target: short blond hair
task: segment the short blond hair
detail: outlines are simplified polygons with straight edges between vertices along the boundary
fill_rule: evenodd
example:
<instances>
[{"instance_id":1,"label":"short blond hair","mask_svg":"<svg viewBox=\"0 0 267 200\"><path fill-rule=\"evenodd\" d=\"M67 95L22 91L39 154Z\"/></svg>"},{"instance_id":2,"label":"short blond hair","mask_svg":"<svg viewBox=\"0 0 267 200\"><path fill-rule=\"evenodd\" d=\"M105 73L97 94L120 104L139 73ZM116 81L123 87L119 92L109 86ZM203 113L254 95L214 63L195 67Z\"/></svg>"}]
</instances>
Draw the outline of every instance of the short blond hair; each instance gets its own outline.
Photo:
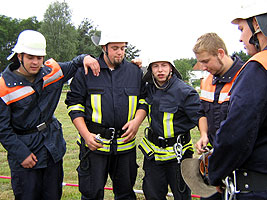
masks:
<instances>
[{"instance_id":1,"label":"short blond hair","mask_svg":"<svg viewBox=\"0 0 267 200\"><path fill-rule=\"evenodd\" d=\"M195 54L199 54L205 51L213 55L217 55L218 53L218 49L220 49L220 48L224 50L226 55L228 55L228 52L225 44L223 40L215 33L206 33L198 38L196 43L193 49L193 51Z\"/></svg>"}]
</instances>

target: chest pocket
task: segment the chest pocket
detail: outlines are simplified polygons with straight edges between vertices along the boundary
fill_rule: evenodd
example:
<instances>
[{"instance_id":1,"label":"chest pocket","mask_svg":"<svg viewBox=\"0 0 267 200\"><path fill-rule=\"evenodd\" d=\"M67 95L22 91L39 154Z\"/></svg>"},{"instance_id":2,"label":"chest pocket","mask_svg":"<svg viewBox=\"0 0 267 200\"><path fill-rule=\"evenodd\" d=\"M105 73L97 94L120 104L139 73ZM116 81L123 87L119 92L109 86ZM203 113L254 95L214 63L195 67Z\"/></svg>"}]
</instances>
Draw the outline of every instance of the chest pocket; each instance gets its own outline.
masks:
<instances>
[{"instance_id":1,"label":"chest pocket","mask_svg":"<svg viewBox=\"0 0 267 200\"><path fill-rule=\"evenodd\" d=\"M178 105L173 106L169 105L160 105L159 107L159 111L165 113L165 112L168 113L172 113L173 114L177 112L179 107Z\"/></svg>"},{"instance_id":2,"label":"chest pocket","mask_svg":"<svg viewBox=\"0 0 267 200\"><path fill-rule=\"evenodd\" d=\"M140 91L139 88L138 88L132 87L134 88L125 88L125 93L127 97L128 95L128 117L127 121L129 121L133 119L135 115L138 101L138 96L140 95Z\"/></svg>"},{"instance_id":3,"label":"chest pocket","mask_svg":"<svg viewBox=\"0 0 267 200\"><path fill-rule=\"evenodd\" d=\"M90 97L91 106L92 110L92 121L98 123L102 124L102 117L101 100L102 96L105 92L105 89L103 88L89 88L88 91L88 93Z\"/></svg>"}]
</instances>

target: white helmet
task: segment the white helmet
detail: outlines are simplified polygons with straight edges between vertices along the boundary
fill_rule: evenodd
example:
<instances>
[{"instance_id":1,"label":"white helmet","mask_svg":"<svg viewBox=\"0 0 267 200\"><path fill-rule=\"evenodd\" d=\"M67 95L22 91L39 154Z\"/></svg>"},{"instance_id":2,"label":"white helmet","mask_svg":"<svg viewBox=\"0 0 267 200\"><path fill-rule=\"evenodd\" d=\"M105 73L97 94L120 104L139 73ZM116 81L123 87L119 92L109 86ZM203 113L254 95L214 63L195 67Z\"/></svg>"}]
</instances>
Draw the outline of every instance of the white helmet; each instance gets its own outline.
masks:
<instances>
[{"instance_id":1,"label":"white helmet","mask_svg":"<svg viewBox=\"0 0 267 200\"><path fill-rule=\"evenodd\" d=\"M237 24L239 19L248 19L252 17L256 17L256 19L263 34L267 37L267 1L265 0L256 0L258 1L250 2L250 4L242 5L238 13L237 11L235 15L233 18L232 22L233 24Z\"/></svg>"},{"instance_id":2,"label":"white helmet","mask_svg":"<svg viewBox=\"0 0 267 200\"><path fill-rule=\"evenodd\" d=\"M162 59L159 55L158 57L154 57L149 60L149 64L147 70L147 71L143 78L144 81L152 83L153 79L152 81L152 74L151 65L156 62L167 62L171 65L172 69L172 72L180 79L182 79L182 77L180 73L176 68L173 61L171 61L168 59L165 58L167 57L162 57Z\"/></svg>"},{"instance_id":3,"label":"white helmet","mask_svg":"<svg viewBox=\"0 0 267 200\"><path fill-rule=\"evenodd\" d=\"M46 54L46 40L44 36L39 32L32 30L24 30L19 34L17 42L15 46L12 50L13 51L12 54L7 57L7 60L11 60L17 52L18 53L25 53L36 56L45 56Z\"/></svg>"},{"instance_id":4,"label":"white helmet","mask_svg":"<svg viewBox=\"0 0 267 200\"><path fill-rule=\"evenodd\" d=\"M106 35L101 33L101 37L96 36L92 36L91 39L93 43L97 46L104 46L108 44L108 43L115 42L123 42L127 43L127 40L124 38L118 35L111 35L113 34Z\"/></svg>"},{"instance_id":5,"label":"white helmet","mask_svg":"<svg viewBox=\"0 0 267 200\"><path fill-rule=\"evenodd\" d=\"M152 64L156 62L166 62L170 63L172 67L175 67L174 63L172 63L174 62L167 59L165 58L167 57L159 57L161 56L149 59L149 66L147 67L151 67Z\"/></svg>"}]
</instances>

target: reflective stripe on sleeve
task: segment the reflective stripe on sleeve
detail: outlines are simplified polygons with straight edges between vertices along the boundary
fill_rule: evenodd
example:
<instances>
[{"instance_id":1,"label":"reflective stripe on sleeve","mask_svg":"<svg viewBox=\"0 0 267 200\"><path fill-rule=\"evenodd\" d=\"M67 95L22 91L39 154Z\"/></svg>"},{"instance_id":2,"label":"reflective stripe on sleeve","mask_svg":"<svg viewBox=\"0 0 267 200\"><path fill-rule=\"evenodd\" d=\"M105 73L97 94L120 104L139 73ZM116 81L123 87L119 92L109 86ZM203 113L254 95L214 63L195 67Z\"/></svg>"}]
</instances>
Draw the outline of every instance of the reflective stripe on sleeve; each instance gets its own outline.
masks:
<instances>
[{"instance_id":1,"label":"reflective stripe on sleeve","mask_svg":"<svg viewBox=\"0 0 267 200\"><path fill-rule=\"evenodd\" d=\"M139 104L144 104L148 105L148 103L144 100L146 99L139 99Z\"/></svg>"},{"instance_id":2,"label":"reflective stripe on sleeve","mask_svg":"<svg viewBox=\"0 0 267 200\"><path fill-rule=\"evenodd\" d=\"M43 83L43 87L45 87L59 80L64 77L63 73L60 66L59 65L55 60L51 58L52 59L47 60L44 64L52 69L52 72L43 77L44 82Z\"/></svg>"},{"instance_id":3,"label":"reflective stripe on sleeve","mask_svg":"<svg viewBox=\"0 0 267 200\"><path fill-rule=\"evenodd\" d=\"M75 105L73 105L68 107L68 113L72 111L80 111L85 112L85 107L83 105L79 104Z\"/></svg>"}]
</instances>

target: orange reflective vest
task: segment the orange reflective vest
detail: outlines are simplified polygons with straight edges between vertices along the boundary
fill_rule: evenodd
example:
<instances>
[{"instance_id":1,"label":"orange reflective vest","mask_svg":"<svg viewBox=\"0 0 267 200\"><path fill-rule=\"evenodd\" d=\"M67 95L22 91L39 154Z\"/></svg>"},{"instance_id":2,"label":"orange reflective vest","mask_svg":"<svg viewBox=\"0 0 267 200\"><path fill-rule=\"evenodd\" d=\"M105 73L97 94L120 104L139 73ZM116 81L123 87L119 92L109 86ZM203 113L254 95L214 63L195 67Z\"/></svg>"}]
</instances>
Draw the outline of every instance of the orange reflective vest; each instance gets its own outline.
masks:
<instances>
[{"instance_id":1,"label":"orange reflective vest","mask_svg":"<svg viewBox=\"0 0 267 200\"><path fill-rule=\"evenodd\" d=\"M242 67L237 74L238 75L242 70L248 63L249 62L251 61L255 61L259 63L267 70L267 50L263 50L265 51L262 51L256 54L249 59Z\"/></svg>"},{"instance_id":2,"label":"orange reflective vest","mask_svg":"<svg viewBox=\"0 0 267 200\"><path fill-rule=\"evenodd\" d=\"M259 62L267 71L267 49L256 54L247 61L240 69L236 74L232 80L231 82L225 84L220 92L218 103L220 103L220 104L224 102L229 101L230 97L230 91L234 82L239 74L242 70L247 64L247 63L251 61L255 61ZM212 74L209 74L208 77L207 77L201 81L201 90L200 99L205 101L212 102L214 101L214 98L216 86L212 84L213 76Z\"/></svg>"},{"instance_id":3,"label":"orange reflective vest","mask_svg":"<svg viewBox=\"0 0 267 200\"><path fill-rule=\"evenodd\" d=\"M216 87L217 86L212 84L213 76L212 74L209 74L208 77L207 77L201 81L201 90L200 99L206 101L210 102L214 102L214 99ZM231 82L226 83L221 90L220 93L218 101L219 105L220 104L224 102L229 101L230 97L229 93L236 78L238 73L234 76L234 77Z\"/></svg>"},{"instance_id":4,"label":"orange reflective vest","mask_svg":"<svg viewBox=\"0 0 267 200\"><path fill-rule=\"evenodd\" d=\"M12 103L20 100L28 96L29 96L35 92L33 88L30 86L19 86L9 87L7 86L3 77L1 77L0 80L0 88L1 88L0 92L0 96L4 102L8 105ZM54 59L49 59L49 60L45 62L45 65L51 68L52 70L50 73L43 77L43 88L59 80L64 77L63 73L60 66L59 65Z\"/></svg>"}]
</instances>

